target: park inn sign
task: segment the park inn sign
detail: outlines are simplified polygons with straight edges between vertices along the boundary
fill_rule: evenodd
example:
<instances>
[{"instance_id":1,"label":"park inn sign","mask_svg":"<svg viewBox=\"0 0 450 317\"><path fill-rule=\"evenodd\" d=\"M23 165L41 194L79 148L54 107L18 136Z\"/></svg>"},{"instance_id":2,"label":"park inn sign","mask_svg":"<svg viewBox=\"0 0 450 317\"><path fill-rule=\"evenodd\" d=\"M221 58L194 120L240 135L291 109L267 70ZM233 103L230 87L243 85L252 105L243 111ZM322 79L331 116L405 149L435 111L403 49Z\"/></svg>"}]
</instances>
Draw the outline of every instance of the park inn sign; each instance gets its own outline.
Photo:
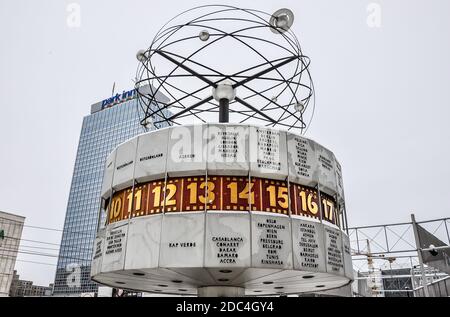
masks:
<instances>
[{"instance_id":1,"label":"park inn sign","mask_svg":"<svg viewBox=\"0 0 450 317\"><path fill-rule=\"evenodd\" d=\"M106 99L102 101L102 109L113 106L120 103L133 99L136 97L136 89L131 89L133 90L125 91L121 94L117 93L116 95Z\"/></svg>"}]
</instances>

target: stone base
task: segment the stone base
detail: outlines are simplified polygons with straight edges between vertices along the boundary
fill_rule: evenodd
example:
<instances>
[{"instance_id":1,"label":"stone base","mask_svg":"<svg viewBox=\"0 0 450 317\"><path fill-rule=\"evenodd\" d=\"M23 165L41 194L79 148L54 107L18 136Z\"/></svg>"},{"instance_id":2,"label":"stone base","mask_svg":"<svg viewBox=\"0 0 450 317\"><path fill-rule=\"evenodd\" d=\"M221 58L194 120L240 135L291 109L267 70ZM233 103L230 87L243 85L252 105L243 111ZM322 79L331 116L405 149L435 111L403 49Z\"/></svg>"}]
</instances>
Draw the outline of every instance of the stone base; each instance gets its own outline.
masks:
<instances>
[{"instance_id":1,"label":"stone base","mask_svg":"<svg viewBox=\"0 0 450 317\"><path fill-rule=\"evenodd\" d=\"M206 287L202 287L198 288L198 297L241 297L245 296L245 289L241 287L219 286L208 286Z\"/></svg>"}]
</instances>

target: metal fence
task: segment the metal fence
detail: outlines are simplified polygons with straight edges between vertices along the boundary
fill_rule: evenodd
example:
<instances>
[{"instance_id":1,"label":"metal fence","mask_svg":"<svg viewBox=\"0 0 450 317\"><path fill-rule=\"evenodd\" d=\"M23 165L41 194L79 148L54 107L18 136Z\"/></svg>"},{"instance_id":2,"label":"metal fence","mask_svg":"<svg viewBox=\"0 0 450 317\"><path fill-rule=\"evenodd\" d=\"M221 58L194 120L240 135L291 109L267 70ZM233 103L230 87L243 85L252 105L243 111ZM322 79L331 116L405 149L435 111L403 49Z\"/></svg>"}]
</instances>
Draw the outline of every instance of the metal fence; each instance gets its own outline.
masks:
<instances>
[{"instance_id":1,"label":"metal fence","mask_svg":"<svg viewBox=\"0 0 450 317\"><path fill-rule=\"evenodd\" d=\"M450 224L450 218L443 218L425 221L415 221L413 215L411 222L356 227L348 228L352 252L354 269L358 274L358 279L366 279L370 291L368 296L419 296L424 293L423 284L429 284L429 296L448 296L450 289L447 275L423 264L419 256L415 233L415 223L419 225L450 246L449 228ZM400 276L397 272L403 272Z\"/></svg>"},{"instance_id":2,"label":"metal fence","mask_svg":"<svg viewBox=\"0 0 450 317\"><path fill-rule=\"evenodd\" d=\"M434 281L428 285L429 295L431 297L450 297L450 276L448 276L441 279ZM416 289L414 289L414 296L417 297L425 297L424 287L422 286L421 286Z\"/></svg>"}]
</instances>

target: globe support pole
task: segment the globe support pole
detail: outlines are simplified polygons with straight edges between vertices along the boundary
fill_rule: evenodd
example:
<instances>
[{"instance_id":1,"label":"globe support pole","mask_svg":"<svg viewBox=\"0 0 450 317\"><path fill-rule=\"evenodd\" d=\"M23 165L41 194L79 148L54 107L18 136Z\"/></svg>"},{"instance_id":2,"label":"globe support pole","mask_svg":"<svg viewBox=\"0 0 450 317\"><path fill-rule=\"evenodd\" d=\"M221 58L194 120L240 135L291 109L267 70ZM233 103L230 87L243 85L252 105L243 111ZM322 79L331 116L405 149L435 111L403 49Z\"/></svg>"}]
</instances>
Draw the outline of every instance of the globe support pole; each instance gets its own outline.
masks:
<instances>
[{"instance_id":1,"label":"globe support pole","mask_svg":"<svg viewBox=\"0 0 450 317\"><path fill-rule=\"evenodd\" d=\"M227 286L205 286L207 287L202 287L198 288L198 297L241 297L245 296L245 288L241 287Z\"/></svg>"},{"instance_id":2,"label":"globe support pole","mask_svg":"<svg viewBox=\"0 0 450 317\"><path fill-rule=\"evenodd\" d=\"M219 122L222 123L228 123L229 121L229 101L227 98L223 98L219 100Z\"/></svg>"}]
</instances>

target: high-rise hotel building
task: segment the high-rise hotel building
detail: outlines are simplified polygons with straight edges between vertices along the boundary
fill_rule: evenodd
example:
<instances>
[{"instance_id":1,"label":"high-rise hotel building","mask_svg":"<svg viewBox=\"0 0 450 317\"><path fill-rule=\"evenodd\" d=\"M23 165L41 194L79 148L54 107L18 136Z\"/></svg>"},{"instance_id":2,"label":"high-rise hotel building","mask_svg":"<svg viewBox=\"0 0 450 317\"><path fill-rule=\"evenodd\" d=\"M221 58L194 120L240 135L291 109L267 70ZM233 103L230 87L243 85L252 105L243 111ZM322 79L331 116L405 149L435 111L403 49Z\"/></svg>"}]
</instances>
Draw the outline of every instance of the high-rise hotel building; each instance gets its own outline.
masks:
<instances>
[{"instance_id":1,"label":"high-rise hotel building","mask_svg":"<svg viewBox=\"0 0 450 317\"><path fill-rule=\"evenodd\" d=\"M90 266L92 258L93 246L97 226L100 203L100 194L106 158L111 151L119 144L145 131L141 125L139 115L143 115L138 105L137 93L134 89L106 99L91 106L91 113L84 117L78 147L69 196L57 267L53 295L73 295L97 291L97 284L90 280ZM158 99L163 102L167 98L161 94ZM166 110L165 116L169 115ZM156 128L164 127L161 125Z\"/></svg>"}]
</instances>

